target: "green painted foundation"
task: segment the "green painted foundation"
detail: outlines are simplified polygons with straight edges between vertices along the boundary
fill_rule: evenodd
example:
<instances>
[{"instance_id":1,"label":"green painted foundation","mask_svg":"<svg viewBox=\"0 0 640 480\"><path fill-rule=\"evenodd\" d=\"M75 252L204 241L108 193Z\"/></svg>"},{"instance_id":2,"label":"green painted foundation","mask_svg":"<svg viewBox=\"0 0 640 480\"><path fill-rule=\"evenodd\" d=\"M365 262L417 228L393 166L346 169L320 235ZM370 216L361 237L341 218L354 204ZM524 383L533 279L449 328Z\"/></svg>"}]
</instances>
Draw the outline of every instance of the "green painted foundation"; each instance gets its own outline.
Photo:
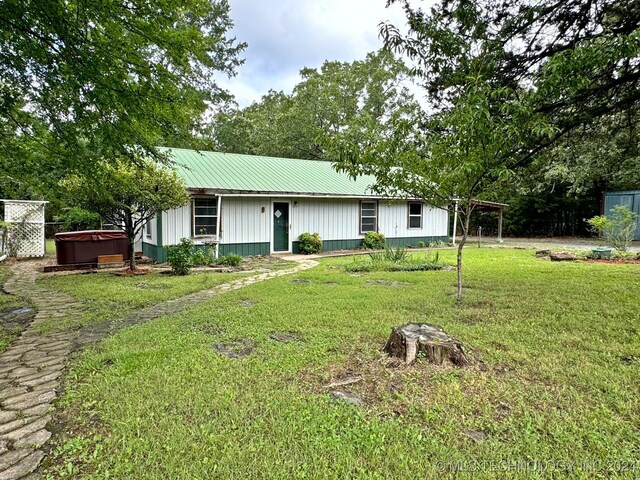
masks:
<instances>
[{"instance_id":1,"label":"green painted foundation","mask_svg":"<svg viewBox=\"0 0 640 480\"><path fill-rule=\"evenodd\" d=\"M222 255L233 253L243 256L270 255L270 245L267 241L257 243L231 244L221 244L219 247L219 254ZM435 236L433 237L426 237L386 238L387 246L393 247L404 246L417 246L420 241L426 244L437 241L450 242L449 236ZM323 251L350 250L362 247L362 238L357 239L335 240L328 240L323 242ZM143 254L148 257L155 259L158 263L165 263L167 259L166 247L153 245L143 242ZM299 242L295 240L292 244L293 253L299 253ZM195 248L206 248L203 246L198 246Z\"/></svg>"},{"instance_id":2,"label":"green painted foundation","mask_svg":"<svg viewBox=\"0 0 640 480\"><path fill-rule=\"evenodd\" d=\"M449 242L450 238L447 236L432 236L428 237L403 237L387 238L386 243L388 247L409 246L417 246L418 243L422 241L426 244L437 241ZM362 238L357 239L339 240L327 240L323 241L323 251L350 250L362 247ZM299 241L294 241L292 245L293 253L299 253Z\"/></svg>"}]
</instances>

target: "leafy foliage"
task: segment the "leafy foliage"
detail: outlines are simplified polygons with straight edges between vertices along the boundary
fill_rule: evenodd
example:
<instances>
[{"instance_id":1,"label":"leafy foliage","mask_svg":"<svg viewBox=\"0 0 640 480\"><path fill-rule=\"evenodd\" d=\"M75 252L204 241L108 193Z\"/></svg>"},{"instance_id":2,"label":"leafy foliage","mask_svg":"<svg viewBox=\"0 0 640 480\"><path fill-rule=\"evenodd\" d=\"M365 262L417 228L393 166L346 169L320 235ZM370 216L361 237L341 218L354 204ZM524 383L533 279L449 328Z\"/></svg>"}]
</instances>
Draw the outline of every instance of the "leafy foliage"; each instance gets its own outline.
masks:
<instances>
[{"instance_id":1,"label":"leafy foliage","mask_svg":"<svg viewBox=\"0 0 640 480\"><path fill-rule=\"evenodd\" d=\"M167 261L176 275L187 275L190 271L194 264L193 241L187 238L182 238L179 244L167 246Z\"/></svg>"},{"instance_id":2,"label":"leafy foliage","mask_svg":"<svg viewBox=\"0 0 640 480\"><path fill-rule=\"evenodd\" d=\"M228 253L228 254L221 256L217 259L216 258L215 264L220 265L231 266L235 267L240 265L242 261L242 257L240 255L232 253Z\"/></svg>"},{"instance_id":3,"label":"leafy foliage","mask_svg":"<svg viewBox=\"0 0 640 480\"><path fill-rule=\"evenodd\" d=\"M56 221L63 221L63 231L72 231L93 230L101 228L101 219L99 214L79 208L69 208L64 212L63 216L55 217Z\"/></svg>"},{"instance_id":4,"label":"leafy foliage","mask_svg":"<svg viewBox=\"0 0 640 480\"><path fill-rule=\"evenodd\" d=\"M306 254L313 254L320 253L322 250L323 243L318 233L303 233L298 237L299 243L299 249L301 253Z\"/></svg>"},{"instance_id":5,"label":"leafy foliage","mask_svg":"<svg viewBox=\"0 0 640 480\"><path fill-rule=\"evenodd\" d=\"M611 210L608 215L596 216L588 220L589 225L612 246L617 250L621 252L626 252L628 247L634 239L634 235L637 227L637 215L633 212L623 205L616 205Z\"/></svg>"},{"instance_id":6,"label":"leafy foliage","mask_svg":"<svg viewBox=\"0 0 640 480\"><path fill-rule=\"evenodd\" d=\"M67 189L68 203L93 212L98 212L105 221L116 225L122 225L129 238L131 253L131 269L135 268L134 242L136 237L148 221L160 212L186 205L188 201L185 184L175 171L160 165L151 160L140 160L141 165L137 167L122 161L115 164L102 163L98 166L98 170L84 176L72 175L65 180L64 184Z\"/></svg>"},{"instance_id":7,"label":"leafy foliage","mask_svg":"<svg viewBox=\"0 0 640 480\"><path fill-rule=\"evenodd\" d=\"M212 251L211 247L206 246L203 248L195 248L192 254L192 262L194 266L207 266L213 264L215 259L213 258Z\"/></svg>"},{"instance_id":8,"label":"leafy foliage","mask_svg":"<svg viewBox=\"0 0 640 480\"><path fill-rule=\"evenodd\" d=\"M370 254L368 261L363 261L355 256L352 262L345 265L345 270L352 273L386 271L390 272L397 271L403 271L407 272L416 271L442 270L445 265L440 259L439 251L432 255L420 256L414 255L410 256L403 250L399 248L394 250L386 248L384 252L374 252Z\"/></svg>"},{"instance_id":9,"label":"leafy foliage","mask_svg":"<svg viewBox=\"0 0 640 480\"><path fill-rule=\"evenodd\" d=\"M327 139L333 137L359 144L366 144L371 137L383 135L389 128L389 120L394 112L420 109L403 84L407 71L406 67L389 52L380 51L368 54L365 60L348 63L333 61L325 61L320 69L306 68L300 72L302 79L291 94L271 91L257 102L244 109L223 111L216 116L214 127L216 147L225 152L278 156L287 158L332 159L335 152Z\"/></svg>"},{"instance_id":10,"label":"leafy foliage","mask_svg":"<svg viewBox=\"0 0 640 480\"><path fill-rule=\"evenodd\" d=\"M386 243L386 239L384 234L376 232L367 232L363 240L363 245L365 248L379 250L385 248Z\"/></svg>"},{"instance_id":11,"label":"leafy foliage","mask_svg":"<svg viewBox=\"0 0 640 480\"><path fill-rule=\"evenodd\" d=\"M90 2L73 0L62 2L32 2L10 0L0 3L0 78L0 132L3 148L0 154L0 171L12 178L6 189L39 190L40 180L33 170L41 170L49 180L61 176L54 168L47 173L45 166L59 166L66 170L90 165L95 161L136 160L131 151L133 146L157 160L165 160L154 147L160 144L195 143L194 136L207 128L204 113L207 108L229 101L230 95L218 85L216 74L232 75L241 61L238 57L245 45L226 35L232 26L227 0L186 0L177 5L166 0L132 0L125 2ZM30 177L34 180L35 187L26 186Z\"/></svg>"}]
</instances>

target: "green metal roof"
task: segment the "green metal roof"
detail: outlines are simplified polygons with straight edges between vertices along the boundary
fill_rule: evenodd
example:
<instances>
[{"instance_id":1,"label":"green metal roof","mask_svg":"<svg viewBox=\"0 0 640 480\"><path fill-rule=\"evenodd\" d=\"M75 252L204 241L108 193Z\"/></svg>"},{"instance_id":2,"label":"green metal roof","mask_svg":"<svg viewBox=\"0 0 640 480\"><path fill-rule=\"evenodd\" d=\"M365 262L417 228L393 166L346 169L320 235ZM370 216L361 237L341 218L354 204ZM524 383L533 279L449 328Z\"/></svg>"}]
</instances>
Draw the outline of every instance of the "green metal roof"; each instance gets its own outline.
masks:
<instances>
[{"instance_id":1,"label":"green metal roof","mask_svg":"<svg viewBox=\"0 0 640 480\"><path fill-rule=\"evenodd\" d=\"M190 189L204 189L232 193L275 193L280 194L375 197L370 188L376 182L373 176L362 176L355 180L350 179L346 174L336 172L331 162L224 153L162 147L161 151L170 153L178 172Z\"/></svg>"}]
</instances>

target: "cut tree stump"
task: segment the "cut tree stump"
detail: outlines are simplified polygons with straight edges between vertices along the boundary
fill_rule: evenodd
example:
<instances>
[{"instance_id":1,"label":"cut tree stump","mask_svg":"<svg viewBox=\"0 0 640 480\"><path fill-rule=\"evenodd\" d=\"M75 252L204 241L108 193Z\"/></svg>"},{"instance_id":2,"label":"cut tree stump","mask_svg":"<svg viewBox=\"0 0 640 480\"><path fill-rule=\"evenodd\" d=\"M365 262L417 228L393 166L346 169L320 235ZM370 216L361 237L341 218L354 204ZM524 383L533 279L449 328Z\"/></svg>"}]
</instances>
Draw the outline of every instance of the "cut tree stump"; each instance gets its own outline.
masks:
<instances>
[{"instance_id":1,"label":"cut tree stump","mask_svg":"<svg viewBox=\"0 0 640 480\"><path fill-rule=\"evenodd\" d=\"M463 366L468 363L460 342L446 333L440 326L423 323L409 323L404 325L391 328L392 332L383 350L391 356L400 358L408 365L414 363L416 359L424 357L430 362L436 364L442 364L445 359L456 365Z\"/></svg>"}]
</instances>

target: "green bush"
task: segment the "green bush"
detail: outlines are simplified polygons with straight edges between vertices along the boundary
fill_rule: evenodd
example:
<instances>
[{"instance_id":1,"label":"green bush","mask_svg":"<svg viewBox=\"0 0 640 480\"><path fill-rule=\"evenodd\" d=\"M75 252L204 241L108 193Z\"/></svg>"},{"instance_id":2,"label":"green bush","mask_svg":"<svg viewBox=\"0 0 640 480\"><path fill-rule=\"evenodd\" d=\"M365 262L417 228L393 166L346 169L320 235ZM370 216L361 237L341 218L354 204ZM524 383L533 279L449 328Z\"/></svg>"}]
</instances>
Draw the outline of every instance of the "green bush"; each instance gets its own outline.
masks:
<instances>
[{"instance_id":1,"label":"green bush","mask_svg":"<svg viewBox=\"0 0 640 480\"><path fill-rule=\"evenodd\" d=\"M386 239L384 235L380 233L374 232L367 232L363 240L363 247L370 249L381 249L385 248L386 243Z\"/></svg>"},{"instance_id":2,"label":"green bush","mask_svg":"<svg viewBox=\"0 0 640 480\"><path fill-rule=\"evenodd\" d=\"M318 253L322 251L323 242L318 233L303 233L298 237L299 243L299 251L304 254L314 254Z\"/></svg>"},{"instance_id":3,"label":"green bush","mask_svg":"<svg viewBox=\"0 0 640 480\"><path fill-rule=\"evenodd\" d=\"M195 266L206 266L211 265L214 261L211 250L211 247L205 245L205 248L198 248L193 252L192 257L192 264Z\"/></svg>"},{"instance_id":4,"label":"green bush","mask_svg":"<svg viewBox=\"0 0 640 480\"><path fill-rule=\"evenodd\" d=\"M215 263L218 265L233 266L239 266L242 261L242 258L239 254L229 253L218 258Z\"/></svg>"},{"instance_id":5,"label":"green bush","mask_svg":"<svg viewBox=\"0 0 640 480\"><path fill-rule=\"evenodd\" d=\"M346 272L356 273L386 271L388 272L407 271L420 271L439 270L443 269L445 265L440 260L438 251L434 256L416 257L409 257L405 252L403 260L395 261L390 257L385 259L385 253L381 252L373 252L367 261L363 261L355 258L353 262L345 266Z\"/></svg>"},{"instance_id":6,"label":"green bush","mask_svg":"<svg viewBox=\"0 0 640 480\"><path fill-rule=\"evenodd\" d=\"M189 238L182 238L180 243L176 245L167 246L167 260L172 269L173 273L179 275L187 275L193 266L193 250L194 244Z\"/></svg>"},{"instance_id":7,"label":"green bush","mask_svg":"<svg viewBox=\"0 0 640 480\"><path fill-rule=\"evenodd\" d=\"M96 230L101 228L101 219L99 214L79 208L70 208L65 211L63 215L57 216L53 219L56 221L60 221L64 222L62 227L64 231Z\"/></svg>"},{"instance_id":8,"label":"green bush","mask_svg":"<svg viewBox=\"0 0 640 480\"><path fill-rule=\"evenodd\" d=\"M426 245L424 241L419 241L417 245L418 248L425 248Z\"/></svg>"},{"instance_id":9,"label":"green bush","mask_svg":"<svg viewBox=\"0 0 640 480\"><path fill-rule=\"evenodd\" d=\"M611 209L609 216L596 216L588 220L587 222L595 232L613 247L620 252L626 252L628 247L633 240L635 231L637 227L637 215L626 207L627 206L617 205Z\"/></svg>"}]
</instances>

